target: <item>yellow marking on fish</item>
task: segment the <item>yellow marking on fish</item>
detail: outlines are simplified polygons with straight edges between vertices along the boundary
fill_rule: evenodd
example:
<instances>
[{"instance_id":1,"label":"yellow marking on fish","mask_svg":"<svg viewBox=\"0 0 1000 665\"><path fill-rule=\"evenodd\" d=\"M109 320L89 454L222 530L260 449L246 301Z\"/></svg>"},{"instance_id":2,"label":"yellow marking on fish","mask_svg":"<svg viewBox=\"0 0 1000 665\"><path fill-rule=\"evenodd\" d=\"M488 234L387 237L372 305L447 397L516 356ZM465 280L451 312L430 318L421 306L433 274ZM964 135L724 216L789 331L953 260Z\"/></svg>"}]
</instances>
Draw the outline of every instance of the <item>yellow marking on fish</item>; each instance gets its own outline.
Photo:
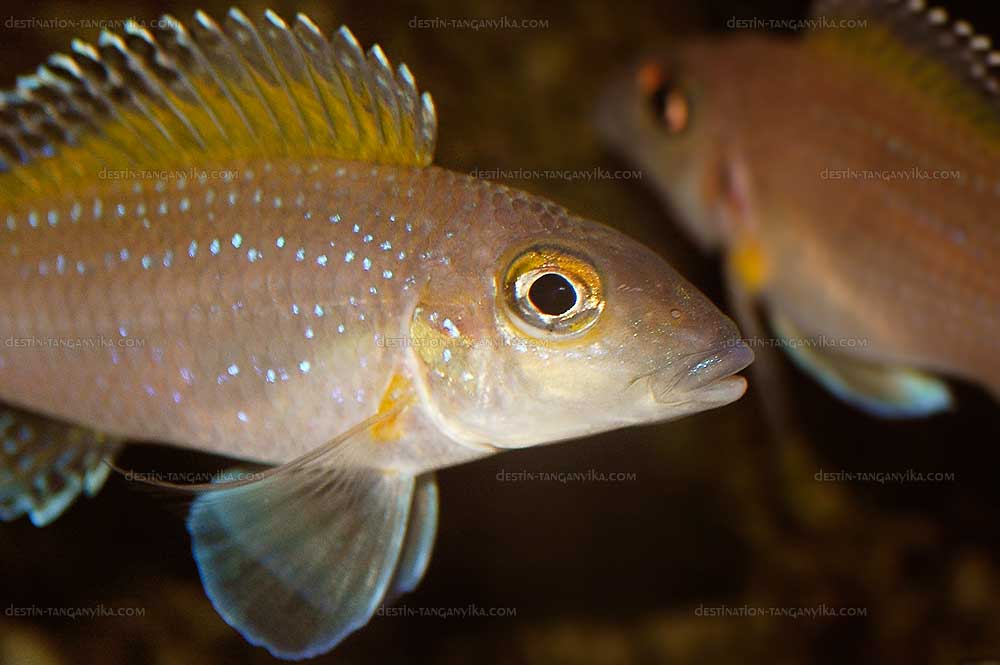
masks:
<instances>
[{"instance_id":1,"label":"yellow marking on fish","mask_svg":"<svg viewBox=\"0 0 1000 665\"><path fill-rule=\"evenodd\" d=\"M746 240L738 243L730 253L729 258L733 272L747 291L751 294L755 294L759 292L768 279L770 272L770 267L760 242L756 240Z\"/></svg>"},{"instance_id":2,"label":"yellow marking on fish","mask_svg":"<svg viewBox=\"0 0 1000 665\"><path fill-rule=\"evenodd\" d=\"M376 416L382 416L396 409L397 412L385 419L381 420L372 427L372 438L377 442L390 442L399 440L403 433L399 418L402 411L399 407L412 399L412 383L408 378L398 373L394 373L380 401Z\"/></svg>"}]
</instances>

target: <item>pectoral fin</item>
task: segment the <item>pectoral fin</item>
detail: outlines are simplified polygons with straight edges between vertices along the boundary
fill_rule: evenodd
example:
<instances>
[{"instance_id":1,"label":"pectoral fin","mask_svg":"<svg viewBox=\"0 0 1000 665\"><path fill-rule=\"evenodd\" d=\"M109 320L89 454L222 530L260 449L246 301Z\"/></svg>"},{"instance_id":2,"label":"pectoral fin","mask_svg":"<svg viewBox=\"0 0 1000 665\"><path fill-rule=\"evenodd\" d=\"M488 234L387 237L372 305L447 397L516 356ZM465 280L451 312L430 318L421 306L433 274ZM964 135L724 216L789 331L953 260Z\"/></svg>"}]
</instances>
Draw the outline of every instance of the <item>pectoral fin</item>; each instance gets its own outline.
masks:
<instances>
[{"instance_id":1,"label":"pectoral fin","mask_svg":"<svg viewBox=\"0 0 1000 665\"><path fill-rule=\"evenodd\" d=\"M15 409L2 407L0 411L0 520L10 521L27 514L35 526L45 526L61 515L82 492L91 497L97 493L107 478L110 468L103 460L112 458L121 445L120 441L94 431Z\"/></svg>"},{"instance_id":2,"label":"pectoral fin","mask_svg":"<svg viewBox=\"0 0 1000 665\"><path fill-rule=\"evenodd\" d=\"M338 439L288 464L231 482L179 487L197 493L187 523L194 555L206 592L219 614L252 644L267 648L276 657L299 660L327 652L354 630L366 624L388 594L408 591L416 585L428 561L436 523L436 489L433 478L365 466L365 454L375 442L373 431L406 409L409 400L402 399L386 410L354 427Z\"/></svg>"},{"instance_id":3,"label":"pectoral fin","mask_svg":"<svg viewBox=\"0 0 1000 665\"><path fill-rule=\"evenodd\" d=\"M407 533L397 569L391 584L387 600L390 602L399 596L413 590L419 583L428 565L437 528L438 506L438 494L436 482L432 473L418 478L412 505Z\"/></svg>"},{"instance_id":4,"label":"pectoral fin","mask_svg":"<svg viewBox=\"0 0 1000 665\"><path fill-rule=\"evenodd\" d=\"M188 521L194 555L206 592L219 614L251 643L265 647L276 657L294 659L313 657L331 649L350 633L366 624L387 593L404 542L414 487L414 477L364 468L338 469L308 468L248 485L203 495L194 502Z\"/></svg>"},{"instance_id":5,"label":"pectoral fin","mask_svg":"<svg viewBox=\"0 0 1000 665\"><path fill-rule=\"evenodd\" d=\"M908 367L878 364L854 359L842 353L822 347L815 340L804 335L785 317L772 313L772 327L784 342L784 347L796 365L811 375L837 397L872 415L883 418L911 418L931 415L949 409L952 404L951 391L945 382L925 372Z\"/></svg>"}]
</instances>

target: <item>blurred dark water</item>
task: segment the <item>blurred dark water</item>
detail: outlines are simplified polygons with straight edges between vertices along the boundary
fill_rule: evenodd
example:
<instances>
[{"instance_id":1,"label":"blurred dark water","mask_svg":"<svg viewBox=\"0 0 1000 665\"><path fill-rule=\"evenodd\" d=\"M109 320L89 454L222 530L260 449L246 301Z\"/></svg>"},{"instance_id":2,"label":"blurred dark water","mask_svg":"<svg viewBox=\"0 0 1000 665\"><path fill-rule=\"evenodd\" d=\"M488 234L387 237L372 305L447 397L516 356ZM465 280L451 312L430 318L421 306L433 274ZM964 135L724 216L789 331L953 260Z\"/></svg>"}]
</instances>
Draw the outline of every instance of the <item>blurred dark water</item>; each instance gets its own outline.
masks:
<instances>
[{"instance_id":1,"label":"blurred dark water","mask_svg":"<svg viewBox=\"0 0 1000 665\"><path fill-rule=\"evenodd\" d=\"M515 616L378 617L318 663L950 663L1000 653L1000 542L997 531L1000 418L996 405L974 388L959 387L960 409L946 416L908 423L880 422L849 410L791 369L796 411L809 437L780 447L769 439L755 389L734 405L663 426L626 430L563 445L511 453L439 473L442 510L437 546L424 584L400 604L412 608L495 610ZM480 2L472 5L444 0L409 4L281 2L270 5L286 18L304 10L328 33L346 22L365 46L378 40L394 62L407 61L422 88L433 92L440 117L439 165L455 169L629 169L599 143L591 122L594 99L608 80L644 53L668 47L677 36L722 29L728 16L803 17L806 7L800 2L622 3ZM201 590L179 507L113 477L98 498L83 501L48 529L6 523L0 539L0 663L271 663L267 652L251 647L219 619ZM547 196L574 211L625 230L655 248L718 303L725 303L717 261L699 254L640 180L521 179L508 184ZM219 18L226 4L137 2L6 4L2 18L87 19L154 18L166 10L185 20L199 5ZM95 40L97 29L4 28L0 69L5 87L78 36ZM120 464L133 469L218 470L226 461L148 445L129 449ZM544 29L413 29L412 18L505 17L548 21ZM817 482L820 471L907 472L951 474L951 480L925 483ZM9 616L8 607L122 608L142 616L18 618ZM718 607L850 609L865 616L707 616ZM503 472L630 474L622 481L500 481ZM1000 12L982 3L949 3L984 31L1000 36ZM266 6L254 1L241 6L253 17Z\"/></svg>"}]
</instances>

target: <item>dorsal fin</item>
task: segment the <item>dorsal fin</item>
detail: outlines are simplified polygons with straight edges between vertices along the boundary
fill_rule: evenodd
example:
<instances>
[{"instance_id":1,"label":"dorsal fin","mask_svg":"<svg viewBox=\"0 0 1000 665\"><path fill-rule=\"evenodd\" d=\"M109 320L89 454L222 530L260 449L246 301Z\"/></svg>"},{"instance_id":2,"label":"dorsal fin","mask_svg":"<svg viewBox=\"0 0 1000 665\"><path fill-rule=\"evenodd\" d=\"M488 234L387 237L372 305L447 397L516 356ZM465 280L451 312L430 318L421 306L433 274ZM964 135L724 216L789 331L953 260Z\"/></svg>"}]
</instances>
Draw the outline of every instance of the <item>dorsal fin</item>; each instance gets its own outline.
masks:
<instances>
[{"instance_id":1,"label":"dorsal fin","mask_svg":"<svg viewBox=\"0 0 1000 665\"><path fill-rule=\"evenodd\" d=\"M44 195L89 178L94 179L101 169L163 169L231 163L242 158L323 157L423 166L432 162L436 133L436 114L429 94L420 95L410 70L403 64L394 71L378 44L365 53L345 26L329 41L305 15L299 14L292 28L270 10L257 27L238 9L231 9L222 27L199 10L189 29L171 16L165 16L149 30L129 20L121 35L105 31L96 45L74 40L70 55L55 54L33 75L19 78L15 89L0 95L0 201L26 193Z\"/></svg>"},{"instance_id":2,"label":"dorsal fin","mask_svg":"<svg viewBox=\"0 0 1000 665\"><path fill-rule=\"evenodd\" d=\"M1000 117L1000 51L995 51L989 37L977 33L967 21L955 20L942 8L928 6L925 0L817 0L812 15L826 27L810 34L809 40L828 46L832 45L851 57L867 58L882 62L920 88L922 94L935 97L957 110L975 125L997 136ZM851 23L840 23L844 19L858 19Z\"/></svg>"}]
</instances>

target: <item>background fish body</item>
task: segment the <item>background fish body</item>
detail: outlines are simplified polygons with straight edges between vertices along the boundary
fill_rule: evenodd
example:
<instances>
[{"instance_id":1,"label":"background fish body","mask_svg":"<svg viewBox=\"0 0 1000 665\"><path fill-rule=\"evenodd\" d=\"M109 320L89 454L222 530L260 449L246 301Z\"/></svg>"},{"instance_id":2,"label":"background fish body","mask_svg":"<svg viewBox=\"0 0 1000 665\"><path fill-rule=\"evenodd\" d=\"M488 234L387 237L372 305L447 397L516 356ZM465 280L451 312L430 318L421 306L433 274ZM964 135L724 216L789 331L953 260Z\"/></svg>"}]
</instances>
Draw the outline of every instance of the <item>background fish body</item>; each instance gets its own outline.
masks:
<instances>
[{"instance_id":1,"label":"background fish body","mask_svg":"<svg viewBox=\"0 0 1000 665\"><path fill-rule=\"evenodd\" d=\"M745 222L758 235L769 277L763 286L767 300L796 321L806 333L843 340L846 350L874 360L915 365L976 381L1000 393L1000 159L997 143L939 107L858 67L858 63L828 54L760 40L733 46L714 55L738 63L728 74L741 83L729 89L734 98L720 100L723 107L742 109L726 131L738 137L731 150L752 175L751 212ZM785 67L780 77L767 64L781 62Z\"/></svg>"},{"instance_id":2,"label":"background fish body","mask_svg":"<svg viewBox=\"0 0 1000 665\"><path fill-rule=\"evenodd\" d=\"M648 99L633 100L628 109L609 102L602 124L613 141L657 174L662 191L705 247L722 245L741 288L756 294L773 316L788 321L798 334L827 345L830 352L887 366L909 366L966 379L1000 394L1000 195L1000 113L975 85L959 79L946 62L931 61L871 17L868 26L847 37L835 30L798 40L753 36L688 43L656 67L690 101L690 125L672 137L651 116Z\"/></svg>"}]
</instances>

